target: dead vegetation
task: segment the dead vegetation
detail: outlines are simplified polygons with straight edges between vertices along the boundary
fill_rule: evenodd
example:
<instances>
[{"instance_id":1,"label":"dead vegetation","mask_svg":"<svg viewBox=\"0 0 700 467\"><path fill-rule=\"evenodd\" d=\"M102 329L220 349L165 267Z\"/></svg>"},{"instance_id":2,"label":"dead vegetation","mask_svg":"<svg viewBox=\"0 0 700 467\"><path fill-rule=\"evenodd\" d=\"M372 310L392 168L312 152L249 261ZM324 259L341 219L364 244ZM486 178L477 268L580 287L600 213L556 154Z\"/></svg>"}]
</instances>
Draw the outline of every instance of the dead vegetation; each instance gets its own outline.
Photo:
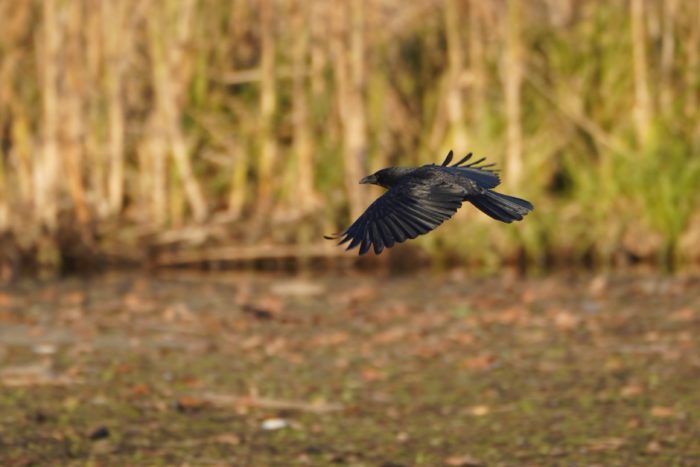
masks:
<instances>
[{"instance_id":1,"label":"dead vegetation","mask_svg":"<svg viewBox=\"0 0 700 467\"><path fill-rule=\"evenodd\" d=\"M356 189L359 176L385 165L435 162L451 148L459 153L473 151L499 163L514 186L539 207L537 215L517 229L489 229L477 214L463 214L437 239L419 241L432 256L492 264L522 258L537 265L561 257L573 262L690 261L698 260L698 146L700 9L696 2L641 0L608 3L534 0L484 2L469 0L358 0L347 2L284 0L215 2L169 0L104 2L19 0L0 4L0 214L0 234L7 238L0 259L2 278L11 276L20 263L61 270L77 256L144 260L173 231L181 231L181 241L168 247L189 250L213 246L284 245L309 246L362 210L372 194ZM183 233L196 229L206 234L192 239Z\"/></svg>"}]
</instances>

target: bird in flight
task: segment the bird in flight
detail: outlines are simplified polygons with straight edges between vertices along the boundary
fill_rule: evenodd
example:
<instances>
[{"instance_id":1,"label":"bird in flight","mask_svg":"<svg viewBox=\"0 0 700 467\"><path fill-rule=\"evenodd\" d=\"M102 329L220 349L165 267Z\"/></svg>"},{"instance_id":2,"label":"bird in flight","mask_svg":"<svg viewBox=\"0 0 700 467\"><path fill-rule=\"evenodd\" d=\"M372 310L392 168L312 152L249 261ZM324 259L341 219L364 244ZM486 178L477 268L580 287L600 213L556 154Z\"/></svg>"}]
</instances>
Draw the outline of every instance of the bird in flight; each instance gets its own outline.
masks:
<instances>
[{"instance_id":1,"label":"bird in flight","mask_svg":"<svg viewBox=\"0 0 700 467\"><path fill-rule=\"evenodd\" d=\"M325 238L339 240L339 245L350 242L346 250L359 246L359 254L363 255L373 246L375 254L379 254L386 248L432 231L455 214L464 201L468 201L488 216L505 223L522 220L534 208L531 203L523 199L498 193L491 189L500 184L500 178L493 164L483 164L485 157L471 162L472 152L450 166L454 154L450 151L441 165L430 164L419 167L391 167L383 169L360 180L360 184L373 184L388 188L386 192L372 203L360 217L345 231Z\"/></svg>"}]
</instances>

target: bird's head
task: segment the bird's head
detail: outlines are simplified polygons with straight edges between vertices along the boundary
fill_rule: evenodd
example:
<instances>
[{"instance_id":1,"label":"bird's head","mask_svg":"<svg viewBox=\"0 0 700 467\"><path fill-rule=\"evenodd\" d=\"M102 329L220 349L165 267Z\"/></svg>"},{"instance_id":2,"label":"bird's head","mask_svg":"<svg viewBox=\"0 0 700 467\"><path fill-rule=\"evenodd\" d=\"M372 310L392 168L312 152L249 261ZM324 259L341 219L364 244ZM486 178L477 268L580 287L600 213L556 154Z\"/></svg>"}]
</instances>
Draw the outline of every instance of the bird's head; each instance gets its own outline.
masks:
<instances>
[{"instance_id":1,"label":"bird's head","mask_svg":"<svg viewBox=\"0 0 700 467\"><path fill-rule=\"evenodd\" d=\"M381 186L385 188L389 188L395 184L401 177L412 170L412 168L394 167L389 167L378 171L361 179L359 183L362 184L373 184Z\"/></svg>"}]
</instances>

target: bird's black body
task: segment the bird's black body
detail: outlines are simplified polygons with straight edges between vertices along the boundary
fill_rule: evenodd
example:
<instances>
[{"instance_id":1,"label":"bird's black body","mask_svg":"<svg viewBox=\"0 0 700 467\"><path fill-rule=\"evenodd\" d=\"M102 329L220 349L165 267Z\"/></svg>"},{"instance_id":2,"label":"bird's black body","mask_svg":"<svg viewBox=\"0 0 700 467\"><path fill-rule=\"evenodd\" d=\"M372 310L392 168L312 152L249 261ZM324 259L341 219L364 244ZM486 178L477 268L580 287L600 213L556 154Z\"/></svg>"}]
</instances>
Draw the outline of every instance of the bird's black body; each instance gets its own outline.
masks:
<instances>
[{"instance_id":1,"label":"bird's black body","mask_svg":"<svg viewBox=\"0 0 700 467\"><path fill-rule=\"evenodd\" d=\"M383 195L373 202L361 216L343 233L330 238L340 238L339 244L350 242L348 249L360 246L360 255L365 254L372 245L376 254L393 245L429 232L454 215L464 201L469 201L484 213L497 220L508 223L521 219L534 208L531 203L522 199L494 192L490 190L500 184L500 179L492 164L481 164L484 159L466 164L471 157L471 153L455 164L449 165L452 160L452 150L440 166L432 164L414 168L402 167L385 168L363 179L359 182L376 184L388 189Z\"/></svg>"}]
</instances>

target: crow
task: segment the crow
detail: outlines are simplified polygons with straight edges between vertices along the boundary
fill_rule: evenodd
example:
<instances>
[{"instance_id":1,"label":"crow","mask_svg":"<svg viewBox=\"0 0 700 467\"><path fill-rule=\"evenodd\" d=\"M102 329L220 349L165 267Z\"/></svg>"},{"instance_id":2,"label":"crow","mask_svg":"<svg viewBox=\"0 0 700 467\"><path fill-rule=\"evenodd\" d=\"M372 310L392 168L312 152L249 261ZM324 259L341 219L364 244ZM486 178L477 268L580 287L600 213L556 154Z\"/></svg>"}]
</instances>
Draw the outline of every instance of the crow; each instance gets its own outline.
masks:
<instances>
[{"instance_id":1,"label":"crow","mask_svg":"<svg viewBox=\"0 0 700 467\"><path fill-rule=\"evenodd\" d=\"M361 179L359 184L375 184L388 189L384 194L374 201L358 219L345 232L323 237L339 241L338 246L350 241L347 250L360 246L359 254L364 255L373 245L375 254L380 254L384 249L431 231L453 216L464 201L468 201L488 216L505 223L522 220L535 207L526 200L492 191L501 181L494 164L483 164L485 157L469 163L472 152L451 166L454 152L450 151L441 165L430 164L419 167L391 167L383 169Z\"/></svg>"}]
</instances>

